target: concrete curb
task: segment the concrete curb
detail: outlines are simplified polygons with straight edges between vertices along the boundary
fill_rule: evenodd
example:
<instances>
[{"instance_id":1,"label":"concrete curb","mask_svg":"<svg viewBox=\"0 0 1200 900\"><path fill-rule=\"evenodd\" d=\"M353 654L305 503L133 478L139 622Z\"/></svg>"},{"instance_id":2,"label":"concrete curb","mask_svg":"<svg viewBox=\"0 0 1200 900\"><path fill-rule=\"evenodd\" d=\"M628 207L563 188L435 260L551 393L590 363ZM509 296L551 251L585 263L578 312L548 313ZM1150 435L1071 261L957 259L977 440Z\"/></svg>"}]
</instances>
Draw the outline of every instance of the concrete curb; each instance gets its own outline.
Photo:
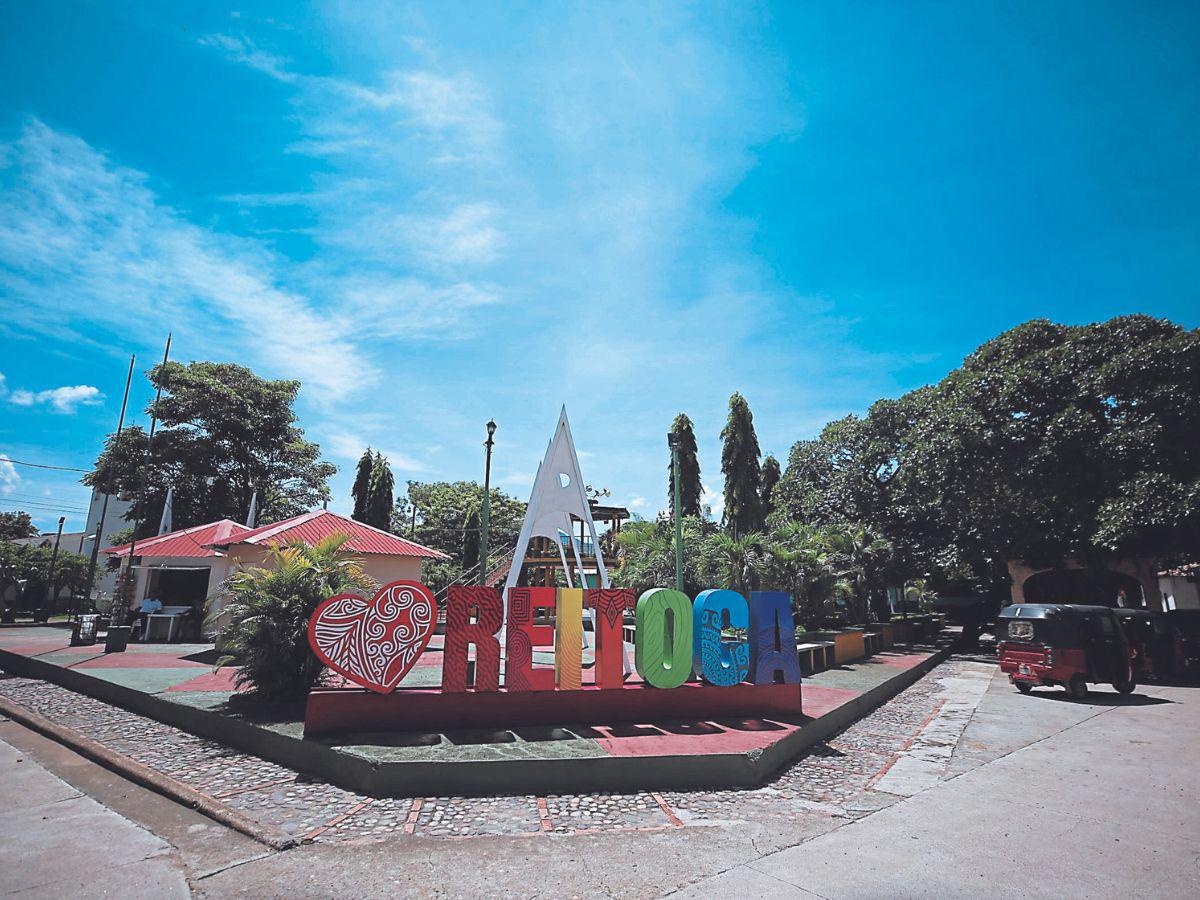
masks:
<instances>
[{"instance_id":1,"label":"concrete curb","mask_svg":"<svg viewBox=\"0 0 1200 900\"><path fill-rule=\"evenodd\" d=\"M115 752L67 727L52 722L5 697L0 696L0 714L67 747L128 780L147 788L248 836L274 850L286 850L298 844L293 837L280 830L261 823L211 797L129 758Z\"/></svg>"},{"instance_id":2,"label":"concrete curb","mask_svg":"<svg viewBox=\"0 0 1200 900\"><path fill-rule=\"evenodd\" d=\"M610 756L434 762L383 762L340 750L316 740L306 740L257 725L238 717L177 703L37 659L0 650L0 666L11 673L52 683L321 779L350 791L376 797L471 796L745 788L759 785L806 750L876 709L950 655L946 646L910 669L898 670L897 674L765 749L743 753L614 757Z\"/></svg>"}]
</instances>

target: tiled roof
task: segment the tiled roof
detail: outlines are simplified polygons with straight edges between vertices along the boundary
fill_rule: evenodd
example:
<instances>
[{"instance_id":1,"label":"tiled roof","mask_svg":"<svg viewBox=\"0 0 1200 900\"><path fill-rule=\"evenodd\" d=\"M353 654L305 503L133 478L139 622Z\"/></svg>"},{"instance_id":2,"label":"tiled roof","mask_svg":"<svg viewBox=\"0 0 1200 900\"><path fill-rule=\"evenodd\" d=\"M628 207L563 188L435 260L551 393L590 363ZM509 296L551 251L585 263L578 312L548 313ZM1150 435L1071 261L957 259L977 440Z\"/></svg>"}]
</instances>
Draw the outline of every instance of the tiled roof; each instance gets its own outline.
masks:
<instances>
[{"instance_id":1,"label":"tiled roof","mask_svg":"<svg viewBox=\"0 0 1200 900\"><path fill-rule=\"evenodd\" d=\"M218 521L164 534L138 541L136 547L137 556L204 558L214 557L218 555L213 546L228 542L238 534L251 531L247 527L231 520L223 519ZM120 556L128 555L131 544L126 544L105 549L104 553Z\"/></svg>"},{"instance_id":2,"label":"tiled roof","mask_svg":"<svg viewBox=\"0 0 1200 900\"><path fill-rule=\"evenodd\" d=\"M324 510L318 510L265 526L233 535L227 540L210 542L215 546L226 547L237 545L273 545L299 540L311 545L327 537L337 534L348 534L350 539L343 547L355 553L442 559L449 558L440 552L344 516Z\"/></svg>"}]
</instances>

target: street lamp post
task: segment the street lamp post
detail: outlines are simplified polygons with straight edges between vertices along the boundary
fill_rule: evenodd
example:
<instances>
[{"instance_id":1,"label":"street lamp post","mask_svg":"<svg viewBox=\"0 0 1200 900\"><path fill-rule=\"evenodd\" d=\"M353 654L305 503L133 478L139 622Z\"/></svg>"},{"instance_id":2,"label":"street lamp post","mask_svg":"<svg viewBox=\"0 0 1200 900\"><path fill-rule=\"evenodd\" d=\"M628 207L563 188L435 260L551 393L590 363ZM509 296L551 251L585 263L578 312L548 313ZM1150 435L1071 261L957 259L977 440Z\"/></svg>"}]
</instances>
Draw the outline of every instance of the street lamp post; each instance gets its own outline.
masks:
<instances>
[{"instance_id":1,"label":"street lamp post","mask_svg":"<svg viewBox=\"0 0 1200 900\"><path fill-rule=\"evenodd\" d=\"M670 447L672 456L673 512L675 531L675 552L676 590L684 592L683 544L682 533L680 463L679 449L680 445L680 439L678 434L673 431L668 433L668 443Z\"/></svg>"},{"instance_id":2,"label":"street lamp post","mask_svg":"<svg viewBox=\"0 0 1200 900\"><path fill-rule=\"evenodd\" d=\"M487 572L490 508L490 472L493 446L494 442L493 437L497 427L495 421L490 419L486 426L488 438L485 442L486 451L485 478L481 517L481 528L479 558L479 571L480 584L485 585Z\"/></svg>"},{"instance_id":3,"label":"street lamp post","mask_svg":"<svg viewBox=\"0 0 1200 900\"><path fill-rule=\"evenodd\" d=\"M53 614L56 601L56 593L54 583L57 559L60 543L66 517L60 517L57 530L49 571L47 590L46 613L47 620Z\"/></svg>"}]
</instances>

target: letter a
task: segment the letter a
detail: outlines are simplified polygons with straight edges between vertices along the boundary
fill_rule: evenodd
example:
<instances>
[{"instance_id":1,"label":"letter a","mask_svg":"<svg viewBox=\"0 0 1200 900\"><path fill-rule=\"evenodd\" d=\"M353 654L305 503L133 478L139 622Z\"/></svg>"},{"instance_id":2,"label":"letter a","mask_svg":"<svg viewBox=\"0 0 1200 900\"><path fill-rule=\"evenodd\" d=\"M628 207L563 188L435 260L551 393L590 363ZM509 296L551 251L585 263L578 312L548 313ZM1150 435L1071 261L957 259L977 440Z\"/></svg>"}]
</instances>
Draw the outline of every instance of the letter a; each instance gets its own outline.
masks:
<instances>
[{"instance_id":1,"label":"letter a","mask_svg":"<svg viewBox=\"0 0 1200 900\"><path fill-rule=\"evenodd\" d=\"M791 608L791 596L785 592L752 591L750 597L750 622L749 627L750 655L750 670L755 684L770 684L774 683L797 684L801 683L801 672L795 637L795 628Z\"/></svg>"}]
</instances>

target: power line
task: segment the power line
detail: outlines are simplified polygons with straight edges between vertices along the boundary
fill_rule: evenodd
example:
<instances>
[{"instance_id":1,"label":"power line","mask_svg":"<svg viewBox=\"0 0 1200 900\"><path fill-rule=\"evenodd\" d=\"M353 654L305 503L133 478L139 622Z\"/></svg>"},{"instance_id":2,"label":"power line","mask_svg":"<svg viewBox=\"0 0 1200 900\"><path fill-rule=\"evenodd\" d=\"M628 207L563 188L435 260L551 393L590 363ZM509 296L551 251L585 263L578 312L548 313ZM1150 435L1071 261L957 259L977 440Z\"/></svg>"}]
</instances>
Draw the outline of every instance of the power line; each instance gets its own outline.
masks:
<instances>
[{"instance_id":1,"label":"power line","mask_svg":"<svg viewBox=\"0 0 1200 900\"><path fill-rule=\"evenodd\" d=\"M34 509L40 511L45 511L75 514L82 515L87 512L87 508L77 507L70 507L59 505L46 504L33 501L12 501L4 499L0 499L0 506L6 506L17 510Z\"/></svg>"},{"instance_id":2,"label":"power line","mask_svg":"<svg viewBox=\"0 0 1200 900\"><path fill-rule=\"evenodd\" d=\"M5 461L15 465L20 465L29 467L61 471L66 471L77 472L86 474L92 472L92 469L87 469L63 466L36 463L8 458L9 457L0 457Z\"/></svg>"}]
</instances>

